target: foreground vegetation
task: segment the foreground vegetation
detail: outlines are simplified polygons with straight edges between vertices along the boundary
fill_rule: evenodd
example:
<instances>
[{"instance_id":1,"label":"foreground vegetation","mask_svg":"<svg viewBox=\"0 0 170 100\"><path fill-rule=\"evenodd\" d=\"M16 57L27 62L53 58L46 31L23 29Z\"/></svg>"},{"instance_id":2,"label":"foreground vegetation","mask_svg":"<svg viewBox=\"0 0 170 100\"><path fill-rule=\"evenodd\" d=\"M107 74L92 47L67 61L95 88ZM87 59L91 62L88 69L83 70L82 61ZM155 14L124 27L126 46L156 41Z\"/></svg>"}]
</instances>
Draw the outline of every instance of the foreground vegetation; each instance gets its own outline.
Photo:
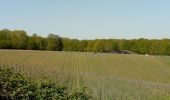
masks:
<instances>
[{"instance_id":1,"label":"foreground vegetation","mask_svg":"<svg viewBox=\"0 0 170 100\"><path fill-rule=\"evenodd\" d=\"M81 91L84 86L88 87L91 90L87 92L93 96L93 100L170 100L170 56L152 56L134 55L136 54L130 55L125 55L102 53L65 52L51 51L39 51L23 50L25 51L19 50L0 50L0 64L8 68L13 68L14 72L19 72L31 78L31 80L38 80L47 79L55 82L60 86L66 86L68 91Z\"/></svg>"},{"instance_id":2,"label":"foreground vegetation","mask_svg":"<svg viewBox=\"0 0 170 100\"><path fill-rule=\"evenodd\" d=\"M2 67L4 66L0 66L0 99L3 100L87 100L91 99L91 97L90 95L86 93L86 88L85 88L81 91L78 92L68 91L66 87L62 87L50 81L45 81L47 80L41 81L32 81L26 78L22 75L19 73L15 73L10 70L12 69L7 69Z\"/></svg>"},{"instance_id":3,"label":"foreground vegetation","mask_svg":"<svg viewBox=\"0 0 170 100\"><path fill-rule=\"evenodd\" d=\"M50 34L46 37L42 37L35 34L31 35L33 36L28 36L26 32L25 31L17 30L11 31L6 29L0 31L0 49L21 49L26 50L24 49L35 50L41 50L60 51L70 51L97 52L115 52L125 50L131 51L140 54L160 55L170 55L170 39L164 39L160 40L154 39L151 40L147 39L134 39L130 40L120 39L105 39L85 40L79 40L75 39L63 38L59 36L54 34Z\"/></svg>"}]
</instances>

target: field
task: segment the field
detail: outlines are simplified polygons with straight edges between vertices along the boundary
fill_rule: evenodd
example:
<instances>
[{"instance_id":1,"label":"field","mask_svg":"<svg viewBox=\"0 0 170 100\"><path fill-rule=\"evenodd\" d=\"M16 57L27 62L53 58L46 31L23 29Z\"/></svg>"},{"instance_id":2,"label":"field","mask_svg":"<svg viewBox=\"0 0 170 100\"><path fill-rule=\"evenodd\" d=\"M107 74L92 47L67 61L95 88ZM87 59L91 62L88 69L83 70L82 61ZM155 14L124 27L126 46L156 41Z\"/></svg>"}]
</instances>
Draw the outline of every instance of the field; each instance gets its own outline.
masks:
<instances>
[{"instance_id":1,"label":"field","mask_svg":"<svg viewBox=\"0 0 170 100\"><path fill-rule=\"evenodd\" d=\"M28 76L31 76L34 80L39 79L46 78L50 80L54 81L60 84L65 85L69 87L69 89L73 89L76 91L84 87L84 86L88 87L95 100L170 100L170 57L166 56L150 56L138 55L132 54L134 55L126 54L128 55L118 54L101 53L69 52L45 51L34 51L24 50L26 51L18 50L0 50L0 65L4 65L7 67L13 67L15 71L20 72Z\"/></svg>"}]
</instances>

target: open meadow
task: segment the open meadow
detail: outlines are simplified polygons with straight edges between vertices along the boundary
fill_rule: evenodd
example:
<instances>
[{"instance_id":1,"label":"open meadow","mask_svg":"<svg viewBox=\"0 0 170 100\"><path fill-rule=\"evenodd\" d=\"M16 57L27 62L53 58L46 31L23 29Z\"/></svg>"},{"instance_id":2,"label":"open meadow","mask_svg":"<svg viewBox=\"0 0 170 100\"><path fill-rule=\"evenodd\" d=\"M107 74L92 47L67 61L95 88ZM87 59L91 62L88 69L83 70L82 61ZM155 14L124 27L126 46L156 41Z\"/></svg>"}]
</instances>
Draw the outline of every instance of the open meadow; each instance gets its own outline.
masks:
<instances>
[{"instance_id":1,"label":"open meadow","mask_svg":"<svg viewBox=\"0 0 170 100\"><path fill-rule=\"evenodd\" d=\"M4 65L7 67L13 67L14 70L22 73L33 79L43 79L45 78L54 81L59 84L63 84L76 91L84 87L85 86L89 88L94 100L170 100L170 57L166 56L150 56L130 54L121 54L101 53L79 52L68 52L48 51L16 50L0 50L0 65Z\"/></svg>"}]
</instances>

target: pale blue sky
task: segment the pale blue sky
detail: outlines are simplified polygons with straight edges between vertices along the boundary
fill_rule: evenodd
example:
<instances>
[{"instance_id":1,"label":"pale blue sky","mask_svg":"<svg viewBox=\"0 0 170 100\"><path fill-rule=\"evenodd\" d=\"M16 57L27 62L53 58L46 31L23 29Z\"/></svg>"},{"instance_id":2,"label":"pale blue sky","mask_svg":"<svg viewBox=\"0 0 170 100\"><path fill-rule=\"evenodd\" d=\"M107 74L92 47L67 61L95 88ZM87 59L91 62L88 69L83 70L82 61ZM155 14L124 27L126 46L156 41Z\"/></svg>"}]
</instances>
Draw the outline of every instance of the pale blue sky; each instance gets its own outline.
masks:
<instances>
[{"instance_id":1,"label":"pale blue sky","mask_svg":"<svg viewBox=\"0 0 170 100\"><path fill-rule=\"evenodd\" d=\"M127 39L144 37L142 38L170 38L170 0L0 0L0 29L21 29L26 30L29 34L36 33L40 35L45 36L49 33L56 33L63 37L66 37L82 39L107 38L127 38Z\"/></svg>"}]
</instances>

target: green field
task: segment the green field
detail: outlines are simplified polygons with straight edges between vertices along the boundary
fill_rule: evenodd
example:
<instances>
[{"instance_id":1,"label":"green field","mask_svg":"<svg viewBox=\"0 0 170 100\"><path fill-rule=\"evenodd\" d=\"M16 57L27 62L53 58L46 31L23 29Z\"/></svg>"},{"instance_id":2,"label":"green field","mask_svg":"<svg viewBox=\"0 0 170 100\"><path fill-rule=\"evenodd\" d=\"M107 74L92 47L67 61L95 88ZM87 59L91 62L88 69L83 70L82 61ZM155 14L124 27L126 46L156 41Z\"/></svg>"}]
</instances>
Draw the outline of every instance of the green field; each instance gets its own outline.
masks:
<instances>
[{"instance_id":1,"label":"green field","mask_svg":"<svg viewBox=\"0 0 170 100\"><path fill-rule=\"evenodd\" d=\"M7 67L13 67L15 71L20 72L35 79L47 78L48 79L56 82L63 85L63 84L69 87L69 89L79 90L85 86L89 88L94 98L92 99L101 100L170 100L170 57L166 56L149 56L130 54L125 55L121 54L102 53L74 52L68 52L46 51L34 51L24 50L26 51L18 50L0 50L0 65L4 65Z\"/></svg>"}]
</instances>

